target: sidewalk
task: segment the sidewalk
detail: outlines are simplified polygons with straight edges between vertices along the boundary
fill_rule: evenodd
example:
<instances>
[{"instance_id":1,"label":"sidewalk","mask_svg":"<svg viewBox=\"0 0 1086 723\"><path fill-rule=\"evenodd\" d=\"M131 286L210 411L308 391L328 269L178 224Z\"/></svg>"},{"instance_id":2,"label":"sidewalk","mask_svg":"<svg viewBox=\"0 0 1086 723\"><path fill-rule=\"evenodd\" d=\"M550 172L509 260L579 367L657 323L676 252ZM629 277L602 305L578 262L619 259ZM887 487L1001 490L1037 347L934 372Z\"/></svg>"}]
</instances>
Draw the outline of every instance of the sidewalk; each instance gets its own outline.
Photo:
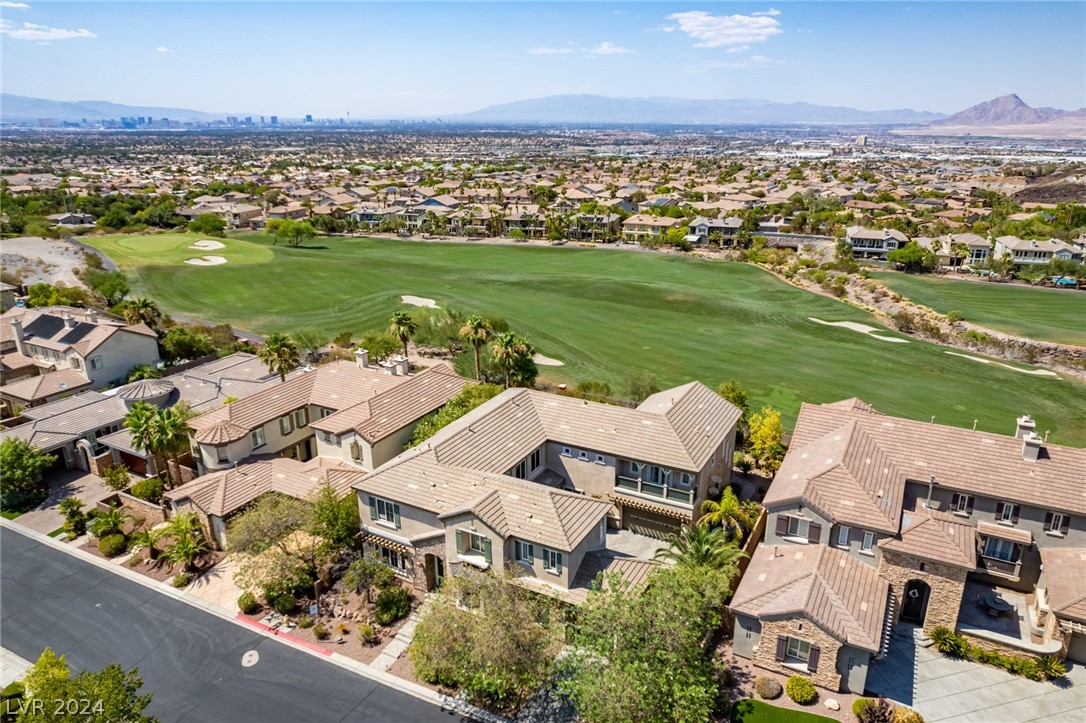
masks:
<instances>
[{"instance_id":1,"label":"sidewalk","mask_svg":"<svg viewBox=\"0 0 1086 723\"><path fill-rule=\"evenodd\" d=\"M5 649L0 648L0 688L6 687L12 683L24 677L26 671L32 664L32 663Z\"/></svg>"}]
</instances>

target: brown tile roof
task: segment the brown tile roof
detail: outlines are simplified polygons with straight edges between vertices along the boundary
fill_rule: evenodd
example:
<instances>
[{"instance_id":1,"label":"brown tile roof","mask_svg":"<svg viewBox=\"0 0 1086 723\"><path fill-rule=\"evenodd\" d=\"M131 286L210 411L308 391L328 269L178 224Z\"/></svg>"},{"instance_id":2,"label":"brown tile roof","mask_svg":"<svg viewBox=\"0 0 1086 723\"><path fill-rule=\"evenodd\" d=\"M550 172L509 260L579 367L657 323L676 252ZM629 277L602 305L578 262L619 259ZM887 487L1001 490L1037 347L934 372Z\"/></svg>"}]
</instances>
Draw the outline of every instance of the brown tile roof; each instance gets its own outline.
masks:
<instances>
[{"instance_id":1,"label":"brown tile roof","mask_svg":"<svg viewBox=\"0 0 1086 723\"><path fill-rule=\"evenodd\" d=\"M568 590L547 583L544 579L527 576L515 578L517 582L535 591L550 595L571 604L580 605L585 602L598 576L602 573L604 588L608 587L607 580L612 574L617 574L634 589L646 586L650 574L659 567L658 563L624 555L616 552L604 549L586 553Z\"/></svg>"},{"instance_id":2,"label":"brown tile roof","mask_svg":"<svg viewBox=\"0 0 1086 723\"><path fill-rule=\"evenodd\" d=\"M30 402L64 392L72 393L91 387L91 382L78 370L67 368L32 377L25 378L0 387L0 395Z\"/></svg>"},{"instance_id":3,"label":"brown tile roof","mask_svg":"<svg viewBox=\"0 0 1086 723\"><path fill-rule=\"evenodd\" d=\"M978 521L976 531L980 534L986 537L994 537L1011 541L1029 546L1033 541L1032 535L1029 530L992 523L985 521Z\"/></svg>"},{"instance_id":4,"label":"brown tile roof","mask_svg":"<svg viewBox=\"0 0 1086 723\"><path fill-rule=\"evenodd\" d=\"M1040 552L1044 569L1049 605L1054 613L1061 618L1073 619L1081 623L1086 623L1086 548L1074 548L1042 547Z\"/></svg>"},{"instance_id":5,"label":"brown tile roof","mask_svg":"<svg viewBox=\"0 0 1086 723\"><path fill-rule=\"evenodd\" d=\"M228 420L224 420L201 429L192 436L198 442L208 444L223 444L242 439L248 435L250 431L247 427L243 427Z\"/></svg>"},{"instance_id":6,"label":"brown tile roof","mask_svg":"<svg viewBox=\"0 0 1086 723\"><path fill-rule=\"evenodd\" d=\"M909 499L906 504L907 509L902 512L901 531L900 539L887 537L878 543L882 549L904 553L915 557L966 569L972 571L976 566L976 537L974 528L949 514L924 509L918 501Z\"/></svg>"},{"instance_id":7,"label":"brown tile roof","mask_svg":"<svg viewBox=\"0 0 1086 723\"><path fill-rule=\"evenodd\" d=\"M935 474L937 486L971 494L1086 515L1086 449L1047 444L1042 448L1040 458L1034 462L1023 460L1021 452L1022 442L1015 437L886 416L872 409L864 410L853 404L846 406L802 404L792 440L792 449L799 450L854 421L882 448L909 480L925 483ZM776 479L782 479L783 466Z\"/></svg>"},{"instance_id":8,"label":"brown tile roof","mask_svg":"<svg viewBox=\"0 0 1086 723\"><path fill-rule=\"evenodd\" d=\"M761 544L755 552L730 605L732 610L761 618L804 615L840 641L875 653L880 650L890 584L880 577L876 569L837 549L816 545L793 545L773 546Z\"/></svg>"}]
</instances>

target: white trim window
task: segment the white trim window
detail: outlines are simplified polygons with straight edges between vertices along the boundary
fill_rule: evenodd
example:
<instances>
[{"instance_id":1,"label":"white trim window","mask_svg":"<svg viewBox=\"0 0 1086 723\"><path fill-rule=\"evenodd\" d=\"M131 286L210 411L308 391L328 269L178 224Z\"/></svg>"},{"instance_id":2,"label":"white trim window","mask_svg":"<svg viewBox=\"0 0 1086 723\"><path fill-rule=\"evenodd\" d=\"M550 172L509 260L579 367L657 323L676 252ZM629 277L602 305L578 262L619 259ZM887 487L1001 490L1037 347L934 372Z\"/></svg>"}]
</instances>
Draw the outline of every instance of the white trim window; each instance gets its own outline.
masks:
<instances>
[{"instance_id":1,"label":"white trim window","mask_svg":"<svg viewBox=\"0 0 1086 723\"><path fill-rule=\"evenodd\" d=\"M809 532L810 521L797 517L788 517L787 537L793 537L807 539Z\"/></svg>"},{"instance_id":2,"label":"white trim window","mask_svg":"<svg viewBox=\"0 0 1086 723\"><path fill-rule=\"evenodd\" d=\"M684 490L689 490L692 488L694 481L694 475L687 472L680 472L679 479L678 488Z\"/></svg>"},{"instance_id":3,"label":"white trim window","mask_svg":"<svg viewBox=\"0 0 1086 723\"><path fill-rule=\"evenodd\" d=\"M985 542L983 553L984 556L1007 562L1016 562L1018 558L1017 544L1011 541L993 537L988 537Z\"/></svg>"},{"instance_id":4,"label":"white trim window","mask_svg":"<svg viewBox=\"0 0 1086 723\"><path fill-rule=\"evenodd\" d=\"M215 449L218 463L225 463L229 461L228 450L226 446L216 446Z\"/></svg>"},{"instance_id":5,"label":"white trim window","mask_svg":"<svg viewBox=\"0 0 1086 723\"><path fill-rule=\"evenodd\" d=\"M578 454L578 458L582 461L589 461L589 455L587 451L583 450L579 450Z\"/></svg>"},{"instance_id":6,"label":"white trim window","mask_svg":"<svg viewBox=\"0 0 1086 723\"><path fill-rule=\"evenodd\" d=\"M1002 522L1011 522L1013 518L1013 514L1015 505L1008 503L1003 503L999 510L999 513L996 517L997 521Z\"/></svg>"},{"instance_id":7,"label":"white trim window","mask_svg":"<svg viewBox=\"0 0 1086 723\"><path fill-rule=\"evenodd\" d=\"M90 370L99 370L103 368L104 364L101 356L97 356L90 359Z\"/></svg>"},{"instance_id":8,"label":"white trim window","mask_svg":"<svg viewBox=\"0 0 1086 723\"><path fill-rule=\"evenodd\" d=\"M786 652L786 662L801 662L806 664L810 658L811 642L793 637L789 637Z\"/></svg>"},{"instance_id":9,"label":"white trim window","mask_svg":"<svg viewBox=\"0 0 1086 723\"><path fill-rule=\"evenodd\" d=\"M293 432L294 429L292 417L289 413L279 419L279 423L281 434L284 436L288 435Z\"/></svg>"},{"instance_id":10,"label":"white trim window","mask_svg":"<svg viewBox=\"0 0 1086 723\"><path fill-rule=\"evenodd\" d=\"M543 548L543 555L544 569L552 574L559 575L562 573L563 561L563 555L561 552L545 548Z\"/></svg>"},{"instance_id":11,"label":"white trim window","mask_svg":"<svg viewBox=\"0 0 1086 723\"><path fill-rule=\"evenodd\" d=\"M629 473L631 477L636 478L640 478L642 470L642 466L639 462L633 461L629 461Z\"/></svg>"},{"instance_id":12,"label":"white trim window","mask_svg":"<svg viewBox=\"0 0 1086 723\"><path fill-rule=\"evenodd\" d=\"M606 465L606 459L604 455L600 454L595 454L595 463L601 465Z\"/></svg>"},{"instance_id":13,"label":"white trim window","mask_svg":"<svg viewBox=\"0 0 1086 723\"><path fill-rule=\"evenodd\" d=\"M543 461L543 447L542 445L531 452L530 459L530 470L534 472L541 468Z\"/></svg>"},{"instance_id":14,"label":"white trim window","mask_svg":"<svg viewBox=\"0 0 1086 723\"><path fill-rule=\"evenodd\" d=\"M847 548L849 547L850 535L850 527L841 525L838 529L837 542L837 547Z\"/></svg>"},{"instance_id":15,"label":"white trim window","mask_svg":"<svg viewBox=\"0 0 1086 723\"><path fill-rule=\"evenodd\" d=\"M560 451L561 456L567 457L571 457L573 456L571 447L566 446L562 446Z\"/></svg>"},{"instance_id":16,"label":"white trim window","mask_svg":"<svg viewBox=\"0 0 1086 723\"><path fill-rule=\"evenodd\" d=\"M965 494L958 494L952 501L952 513L969 514L972 501L972 496Z\"/></svg>"},{"instance_id":17,"label":"white trim window","mask_svg":"<svg viewBox=\"0 0 1086 723\"><path fill-rule=\"evenodd\" d=\"M374 507L376 511L376 515L373 521L397 527L397 504L382 498L374 498Z\"/></svg>"},{"instance_id":18,"label":"white trim window","mask_svg":"<svg viewBox=\"0 0 1086 723\"><path fill-rule=\"evenodd\" d=\"M266 442L263 428L259 427L251 431L250 437L251 439L251 446L253 450L259 449L259 448L264 446Z\"/></svg>"},{"instance_id":19,"label":"white trim window","mask_svg":"<svg viewBox=\"0 0 1086 723\"><path fill-rule=\"evenodd\" d=\"M872 554L875 536L873 532L868 531L864 531L862 543L860 548L860 552L870 554Z\"/></svg>"},{"instance_id":20,"label":"white trim window","mask_svg":"<svg viewBox=\"0 0 1086 723\"><path fill-rule=\"evenodd\" d=\"M304 407L294 411L294 418L295 426L298 430L304 428L308 423L308 410Z\"/></svg>"},{"instance_id":21,"label":"white trim window","mask_svg":"<svg viewBox=\"0 0 1086 723\"><path fill-rule=\"evenodd\" d=\"M526 479L528 470L527 463L528 465L527 458L523 459L512 469L509 475L520 479Z\"/></svg>"},{"instance_id":22,"label":"white trim window","mask_svg":"<svg viewBox=\"0 0 1086 723\"><path fill-rule=\"evenodd\" d=\"M514 557L517 562L531 566L534 562L534 546L532 543L520 540L514 540Z\"/></svg>"},{"instance_id":23,"label":"white trim window","mask_svg":"<svg viewBox=\"0 0 1086 723\"><path fill-rule=\"evenodd\" d=\"M382 563L388 567L401 573L406 573L408 569L408 560L407 556L398 551L382 545L378 545L378 552Z\"/></svg>"},{"instance_id":24,"label":"white trim window","mask_svg":"<svg viewBox=\"0 0 1086 723\"><path fill-rule=\"evenodd\" d=\"M1047 534L1055 536L1064 536L1069 526L1069 516L1064 513L1054 511L1047 513L1044 530Z\"/></svg>"}]
</instances>

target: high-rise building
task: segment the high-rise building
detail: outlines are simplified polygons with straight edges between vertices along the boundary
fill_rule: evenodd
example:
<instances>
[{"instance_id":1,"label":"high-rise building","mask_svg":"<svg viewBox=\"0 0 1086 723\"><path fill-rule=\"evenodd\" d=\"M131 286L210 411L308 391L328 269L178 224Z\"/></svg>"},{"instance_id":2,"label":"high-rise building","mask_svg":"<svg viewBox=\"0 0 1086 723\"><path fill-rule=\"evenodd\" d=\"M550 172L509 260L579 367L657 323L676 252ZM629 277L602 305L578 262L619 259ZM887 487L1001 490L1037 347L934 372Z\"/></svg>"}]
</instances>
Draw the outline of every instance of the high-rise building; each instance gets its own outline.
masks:
<instances>
[{"instance_id":1,"label":"high-rise building","mask_svg":"<svg viewBox=\"0 0 1086 723\"><path fill-rule=\"evenodd\" d=\"M306 114L305 117L305 122L308 123L312 123L313 121L313 116L310 114Z\"/></svg>"},{"instance_id":2,"label":"high-rise building","mask_svg":"<svg viewBox=\"0 0 1086 723\"><path fill-rule=\"evenodd\" d=\"M270 115L270 124L273 125L278 125L278 118L276 115L272 115L271 117Z\"/></svg>"}]
</instances>

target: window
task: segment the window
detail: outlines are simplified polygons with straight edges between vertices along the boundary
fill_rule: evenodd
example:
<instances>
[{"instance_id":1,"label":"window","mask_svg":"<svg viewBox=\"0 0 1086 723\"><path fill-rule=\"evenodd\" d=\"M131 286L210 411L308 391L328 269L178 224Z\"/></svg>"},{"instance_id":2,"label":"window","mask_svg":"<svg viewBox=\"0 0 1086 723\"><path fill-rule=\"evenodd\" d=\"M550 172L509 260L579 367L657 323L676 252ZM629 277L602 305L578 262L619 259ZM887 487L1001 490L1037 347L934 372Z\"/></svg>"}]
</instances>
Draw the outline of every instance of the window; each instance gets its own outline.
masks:
<instances>
[{"instance_id":1,"label":"window","mask_svg":"<svg viewBox=\"0 0 1086 723\"><path fill-rule=\"evenodd\" d=\"M543 447L541 446L531 453L530 458L530 468L533 472L537 470L542 466L543 452Z\"/></svg>"},{"instance_id":2,"label":"window","mask_svg":"<svg viewBox=\"0 0 1086 723\"><path fill-rule=\"evenodd\" d=\"M532 543L526 542L519 540L514 540L514 555L517 562L529 565L533 565L534 555L534 547Z\"/></svg>"},{"instance_id":3,"label":"window","mask_svg":"<svg viewBox=\"0 0 1086 723\"><path fill-rule=\"evenodd\" d=\"M1048 534L1060 536L1066 535L1069 528L1069 518L1066 514L1055 512L1050 512L1046 514L1044 530Z\"/></svg>"},{"instance_id":4,"label":"window","mask_svg":"<svg viewBox=\"0 0 1086 723\"><path fill-rule=\"evenodd\" d=\"M572 456L572 452L571 448L567 446L563 446L561 449L561 455L568 457Z\"/></svg>"},{"instance_id":5,"label":"window","mask_svg":"<svg viewBox=\"0 0 1086 723\"><path fill-rule=\"evenodd\" d=\"M808 538L810 521L795 517L788 518L787 536L792 537Z\"/></svg>"},{"instance_id":6,"label":"window","mask_svg":"<svg viewBox=\"0 0 1086 723\"><path fill-rule=\"evenodd\" d=\"M800 661L807 664L810 654L811 644L807 641L789 637L786 652L786 660Z\"/></svg>"},{"instance_id":7,"label":"window","mask_svg":"<svg viewBox=\"0 0 1086 723\"><path fill-rule=\"evenodd\" d=\"M692 474L685 472L681 472L679 480L679 485L678 485L680 489L688 490L692 488L694 478Z\"/></svg>"},{"instance_id":8,"label":"window","mask_svg":"<svg viewBox=\"0 0 1086 723\"><path fill-rule=\"evenodd\" d=\"M1009 503L1001 502L997 504L995 518L997 522L1015 524L1018 522L1019 510L1019 506Z\"/></svg>"},{"instance_id":9,"label":"window","mask_svg":"<svg viewBox=\"0 0 1086 723\"><path fill-rule=\"evenodd\" d=\"M72 356L70 360L71 367L78 370L82 368L81 360L76 356Z\"/></svg>"},{"instance_id":10,"label":"window","mask_svg":"<svg viewBox=\"0 0 1086 723\"><path fill-rule=\"evenodd\" d=\"M549 572L560 575L562 571L563 557L562 553L560 552L544 548L543 553L544 569Z\"/></svg>"},{"instance_id":11,"label":"window","mask_svg":"<svg viewBox=\"0 0 1086 723\"><path fill-rule=\"evenodd\" d=\"M469 533L468 538L468 544L467 551L473 553L483 554L485 550L484 539L482 536L475 533Z\"/></svg>"},{"instance_id":12,"label":"window","mask_svg":"<svg viewBox=\"0 0 1086 723\"><path fill-rule=\"evenodd\" d=\"M334 413L333 409L322 407L317 407L317 411L318 419L322 419Z\"/></svg>"},{"instance_id":13,"label":"window","mask_svg":"<svg viewBox=\"0 0 1086 723\"><path fill-rule=\"evenodd\" d=\"M583 450L580 450L578 454L579 459L583 461L587 461L589 458L588 452Z\"/></svg>"},{"instance_id":14,"label":"window","mask_svg":"<svg viewBox=\"0 0 1086 723\"><path fill-rule=\"evenodd\" d=\"M254 430L250 433L251 442L251 446L253 450L257 449L265 445L265 435L262 427Z\"/></svg>"},{"instance_id":15,"label":"window","mask_svg":"<svg viewBox=\"0 0 1086 723\"><path fill-rule=\"evenodd\" d=\"M837 543L838 547L849 547L850 528L846 526L840 526L838 530Z\"/></svg>"},{"instance_id":16,"label":"window","mask_svg":"<svg viewBox=\"0 0 1086 723\"><path fill-rule=\"evenodd\" d=\"M407 557L400 552L384 546L378 546L378 552L382 563L391 568L402 573L406 573L408 566Z\"/></svg>"},{"instance_id":17,"label":"window","mask_svg":"<svg viewBox=\"0 0 1086 723\"><path fill-rule=\"evenodd\" d=\"M293 430L293 425L291 416L289 414L279 419L281 432L283 436L289 435Z\"/></svg>"},{"instance_id":18,"label":"window","mask_svg":"<svg viewBox=\"0 0 1086 723\"><path fill-rule=\"evenodd\" d=\"M102 369L103 365L102 356L98 356L90 359L90 366L91 370L97 370Z\"/></svg>"},{"instance_id":19,"label":"window","mask_svg":"<svg viewBox=\"0 0 1086 723\"><path fill-rule=\"evenodd\" d=\"M217 456L217 461L220 463L225 463L229 461L227 450L226 446L219 446L215 448Z\"/></svg>"},{"instance_id":20,"label":"window","mask_svg":"<svg viewBox=\"0 0 1086 723\"><path fill-rule=\"evenodd\" d=\"M630 473L632 477L639 478L641 473L642 467L641 463L630 461L629 466Z\"/></svg>"},{"instance_id":21,"label":"window","mask_svg":"<svg viewBox=\"0 0 1086 723\"><path fill-rule=\"evenodd\" d=\"M370 516L373 521L397 528L401 526L400 510L398 504L388 501L383 498L369 497Z\"/></svg>"},{"instance_id":22,"label":"window","mask_svg":"<svg viewBox=\"0 0 1086 723\"><path fill-rule=\"evenodd\" d=\"M302 408L295 411L294 414L295 427L300 429L308 424L308 412L306 408Z\"/></svg>"},{"instance_id":23,"label":"window","mask_svg":"<svg viewBox=\"0 0 1086 723\"><path fill-rule=\"evenodd\" d=\"M870 553L874 543L874 534L869 531L865 531L863 535L863 539L860 551Z\"/></svg>"},{"instance_id":24,"label":"window","mask_svg":"<svg viewBox=\"0 0 1086 723\"><path fill-rule=\"evenodd\" d=\"M992 537L986 539L983 555L989 557L1008 562L1013 562L1017 560L1017 545L1010 541Z\"/></svg>"},{"instance_id":25,"label":"window","mask_svg":"<svg viewBox=\"0 0 1086 723\"><path fill-rule=\"evenodd\" d=\"M595 464L605 465L606 461L605 456L601 454L595 454Z\"/></svg>"},{"instance_id":26,"label":"window","mask_svg":"<svg viewBox=\"0 0 1086 723\"><path fill-rule=\"evenodd\" d=\"M350 447L351 458L354 460L363 460L362 452L361 448L357 440L352 440Z\"/></svg>"},{"instance_id":27,"label":"window","mask_svg":"<svg viewBox=\"0 0 1086 723\"><path fill-rule=\"evenodd\" d=\"M492 547L490 539L468 529L456 529L456 548L459 556L467 562L485 568L492 563Z\"/></svg>"},{"instance_id":28,"label":"window","mask_svg":"<svg viewBox=\"0 0 1086 723\"><path fill-rule=\"evenodd\" d=\"M605 544L606 534L606 518L601 520L599 530L599 543L602 547Z\"/></svg>"},{"instance_id":29,"label":"window","mask_svg":"<svg viewBox=\"0 0 1086 723\"><path fill-rule=\"evenodd\" d=\"M952 499L951 510L954 513L966 515L971 514L973 507L973 498L971 495L959 494L956 493Z\"/></svg>"}]
</instances>

